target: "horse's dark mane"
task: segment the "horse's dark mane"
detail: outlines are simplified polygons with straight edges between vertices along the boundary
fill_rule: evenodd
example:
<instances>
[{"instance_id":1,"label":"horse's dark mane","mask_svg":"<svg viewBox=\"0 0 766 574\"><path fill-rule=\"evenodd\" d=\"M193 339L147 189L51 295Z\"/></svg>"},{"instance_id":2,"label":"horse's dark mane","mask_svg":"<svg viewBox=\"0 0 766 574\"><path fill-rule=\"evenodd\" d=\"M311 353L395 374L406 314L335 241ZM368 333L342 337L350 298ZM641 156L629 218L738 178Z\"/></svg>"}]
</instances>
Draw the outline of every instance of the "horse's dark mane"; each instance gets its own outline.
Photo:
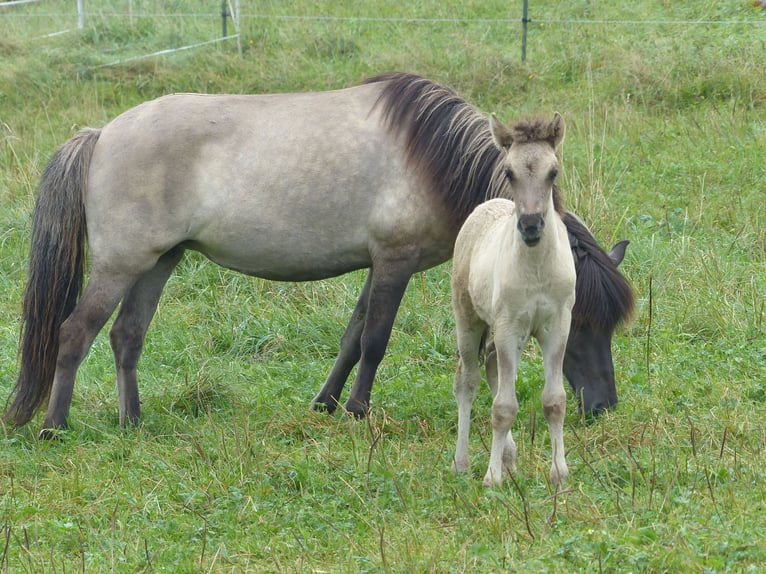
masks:
<instances>
[{"instance_id":1,"label":"horse's dark mane","mask_svg":"<svg viewBox=\"0 0 766 574\"><path fill-rule=\"evenodd\" d=\"M562 218L567 228L577 271L576 296L572 317L573 324L580 327L588 326L601 331L612 332L617 325L629 321L634 309L635 301L631 286L608 255L599 245L588 229L577 217L567 212Z\"/></svg>"},{"instance_id":2,"label":"horse's dark mane","mask_svg":"<svg viewBox=\"0 0 766 574\"><path fill-rule=\"evenodd\" d=\"M364 84L386 82L375 105L381 107L384 121L389 131L405 138L405 153L410 166L418 171L433 191L442 196L446 207L452 211L455 223L459 227L478 204L494 197L509 197L508 183L503 174L502 163L503 154L493 143L487 116L461 98L450 88L414 74L396 72L369 77ZM514 134L521 141L551 140L550 123L544 120L521 121L513 126ZM560 190L554 185L553 194L554 207L561 216L565 212Z\"/></svg>"},{"instance_id":3,"label":"horse's dark mane","mask_svg":"<svg viewBox=\"0 0 766 574\"><path fill-rule=\"evenodd\" d=\"M455 222L459 227L477 205L492 197L508 196L501 166L502 153L494 144L489 128L487 116L461 98L450 88L413 74L395 72L368 78L364 83L386 82L375 106L381 107L384 121L390 131L404 138L408 164L420 173L431 189L445 197L445 205L452 210Z\"/></svg>"}]
</instances>

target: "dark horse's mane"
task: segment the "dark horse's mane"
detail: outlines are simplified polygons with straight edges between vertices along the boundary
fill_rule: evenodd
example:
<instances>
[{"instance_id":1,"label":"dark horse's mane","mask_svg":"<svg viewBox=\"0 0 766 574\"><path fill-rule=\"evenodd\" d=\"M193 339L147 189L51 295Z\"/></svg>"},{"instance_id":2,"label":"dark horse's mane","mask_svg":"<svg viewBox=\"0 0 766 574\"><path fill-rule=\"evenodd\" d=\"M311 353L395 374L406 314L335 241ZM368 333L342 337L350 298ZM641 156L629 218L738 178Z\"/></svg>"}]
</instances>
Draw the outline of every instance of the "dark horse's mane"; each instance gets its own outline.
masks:
<instances>
[{"instance_id":1,"label":"dark horse's mane","mask_svg":"<svg viewBox=\"0 0 766 574\"><path fill-rule=\"evenodd\" d=\"M505 197L509 195L502 167L503 154L494 144L489 127L488 117L460 97L450 88L413 74L394 72L365 79L364 84L386 82L375 105L381 107L384 122L389 131L404 138L406 158L410 166L424 177L432 191L443 196L445 205L451 210L456 224L460 226L477 205L492 197ZM514 134L524 134L526 141L549 138L542 119L529 122L520 122L513 126ZM558 189L554 187L554 203L558 212L563 213L562 201Z\"/></svg>"},{"instance_id":2,"label":"dark horse's mane","mask_svg":"<svg viewBox=\"0 0 766 574\"><path fill-rule=\"evenodd\" d=\"M566 226L577 272L575 305L572 317L573 325L582 327L586 325L604 332L611 332L616 326L629 320L634 310L635 300L631 286L618 269L616 264L600 246L585 225L574 215L568 212L562 218Z\"/></svg>"},{"instance_id":3,"label":"dark horse's mane","mask_svg":"<svg viewBox=\"0 0 766 574\"><path fill-rule=\"evenodd\" d=\"M509 191L502 164L503 155L493 142L487 116L461 98L450 88L414 74L394 72L368 78L363 83L386 83L375 105L381 108L384 122L389 132L404 138L407 161L411 167L419 172L434 192L442 195L445 204L452 212L455 224L459 227L477 205L493 197L509 197ZM567 227L577 270L576 301L573 311L573 324L611 332L618 324L628 321L634 309L634 296L630 285L582 222L564 210L560 191L554 186L554 204ZM548 124L540 119L515 123L511 128L517 141L549 140Z\"/></svg>"}]
</instances>

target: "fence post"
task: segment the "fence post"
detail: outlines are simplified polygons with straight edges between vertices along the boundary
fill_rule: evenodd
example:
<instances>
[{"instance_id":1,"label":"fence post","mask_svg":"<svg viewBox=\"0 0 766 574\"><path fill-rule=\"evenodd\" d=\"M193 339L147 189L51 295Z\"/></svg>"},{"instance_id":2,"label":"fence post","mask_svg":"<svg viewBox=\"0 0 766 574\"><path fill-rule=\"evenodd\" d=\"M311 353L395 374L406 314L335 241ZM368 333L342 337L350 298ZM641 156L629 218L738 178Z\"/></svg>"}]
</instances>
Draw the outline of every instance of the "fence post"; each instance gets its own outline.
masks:
<instances>
[{"instance_id":1,"label":"fence post","mask_svg":"<svg viewBox=\"0 0 766 574\"><path fill-rule=\"evenodd\" d=\"M222 28L222 37L226 38L227 34L227 18L228 14L227 7L227 0L222 0L221 6Z\"/></svg>"},{"instance_id":2,"label":"fence post","mask_svg":"<svg viewBox=\"0 0 766 574\"><path fill-rule=\"evenodd\" d=\"M77 0L78 20L78 29L83 30L84 28L84 0Z\"/></svg>"},{"instance_id":3,"label":"fence post","mask_svg":"<svg viewBox=\"0 0 766 574\"><path fill-rule=\"evenodd\" d=\"M521 61L524 62L526 61L527 35L528 23L530 21L528 18L528 0L523 0L523 13L522 22L523 26L522 45L522 50Z\"/></svg>"}]
</instances>

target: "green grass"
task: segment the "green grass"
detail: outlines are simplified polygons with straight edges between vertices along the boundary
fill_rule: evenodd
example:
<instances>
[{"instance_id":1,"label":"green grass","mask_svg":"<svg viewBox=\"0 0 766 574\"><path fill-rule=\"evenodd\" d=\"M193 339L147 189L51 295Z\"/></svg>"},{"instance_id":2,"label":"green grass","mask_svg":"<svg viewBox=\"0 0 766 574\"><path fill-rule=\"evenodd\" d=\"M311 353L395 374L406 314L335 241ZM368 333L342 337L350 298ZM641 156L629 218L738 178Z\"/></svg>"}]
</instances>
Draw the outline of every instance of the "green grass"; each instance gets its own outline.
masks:
<instances>
[{"instance_id":1,"label":"green grass","mask_svg":"<svg viewBox=\"0 0 766 574\"><path fill-rule=\"evenodd\" d=\"M499 490L481 488L490 437L488 392L476 401L471 474L457 478L447 470L454 447L456 412L451 390L455 361L448 264L416 276L408 289L373 394L374 407L367 422L313 413L307 406L327 374L364 277L362 273L310 284L280 284L242 277L191 254L171 278L150 331L140 371L144 421L139 429L119 429L111 351L104 331L79 372L69 429L54 443L36 441L40 418L22 429L0 429L0 572L246 572L456 572L543 571L608 572L756 572L766 563L766 342L764 323L766 288L766 73L763 68L765 13L743 2L532 2L527 62L520 62L520 8L492 0L461 2L275 2L243 3L243 57L232 41L112 67L112 62L211 39L220 33L219 4L186 0L167 3L106 0L82 31L46 38L42 35L75 26L74 1L53 1L0 11L0 198L0 350L0 398L8 397L17 375L21 301L36 184L52 150L84 125L99 126L133 105L171 91L264 92L338 88L390 69L412 70L449 84L478 107L506 119L561 112L567 122L562 185L569 205L587 220L604 247L624 238L632 240L622 269L635 288L639 304L634 322L616 334L613 347L621 404L595 421L582 421L571 397L564 434L571 473L566 489L555 494L548 483L549 442L539 403L542 372L537 351L529 350L519 376L520 413L514 431L519 448L519 472ZM575 24L570 20L727 21L745 25ZM172 10L182 13L207 12L210 17L143 17L143 13ZM287 15L398 18L392 21L356 19L283 19Z\"/></svg>"}]
</instances>

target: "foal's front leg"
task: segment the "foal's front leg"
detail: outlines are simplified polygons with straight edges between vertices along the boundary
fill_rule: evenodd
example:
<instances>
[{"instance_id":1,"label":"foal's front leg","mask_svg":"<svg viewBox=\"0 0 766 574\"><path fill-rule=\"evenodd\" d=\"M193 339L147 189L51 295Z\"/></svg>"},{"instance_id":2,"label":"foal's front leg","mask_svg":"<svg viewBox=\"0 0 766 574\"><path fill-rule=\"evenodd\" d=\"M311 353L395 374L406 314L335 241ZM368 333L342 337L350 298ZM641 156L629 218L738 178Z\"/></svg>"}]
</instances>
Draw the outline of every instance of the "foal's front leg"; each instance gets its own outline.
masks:
<instances>
[{"instance_id":1,"label":"foal's front leg","mask_svg":"<svg viewBox=\"0 0 766 574\"><path fill-rule=\"evenodd\" d=\"M458 408L458 426L456 447L452 465L453 473L467 472L470 466L469 449L470 423L472 407L481 378L479 363L479 352L482 335L486 326L475 318L468 319L458 315L456 320L458 353L458 365L454 381L453 392Z\"/></svg>"},{"instance_id":2,"label":"foal's front leg","mask_svg":"<svg viewBox=\"0 0 766 574\"><path fill-rule=\"evenodd\" d=\"M543 356L543 361L545 376L545 385L541 397L544 415L548 424L552 451L552 463L550 473L550 482L555 485L563 485L568 475L563 438L563 426L566 409L566 396L563 384L563 362L569 329L569 316L563 318L560 327L553 328L548 331L548 335L540 340Z\"/></svg>"},{"instance_id":3,"label":"foal's front leg","mask_svg":"<svg viewBox=\"0 0 766 574\"><path fill-rule=\"evenodd\" d=\"M526 337L499 329L495 334L496 357L497 363L497 381L495 386L490 381L490 387L497 386L493 389L494 395L492 407L491 421L493 433L489 465L483 483L485 487L498 486L502 484L504 469L515 473L517 448L512 436L511 428L516 418L519 406L516 395L515 384L518 365ZM488 382L491 375L488 370Z\"/></svg>"}]
</instances>

